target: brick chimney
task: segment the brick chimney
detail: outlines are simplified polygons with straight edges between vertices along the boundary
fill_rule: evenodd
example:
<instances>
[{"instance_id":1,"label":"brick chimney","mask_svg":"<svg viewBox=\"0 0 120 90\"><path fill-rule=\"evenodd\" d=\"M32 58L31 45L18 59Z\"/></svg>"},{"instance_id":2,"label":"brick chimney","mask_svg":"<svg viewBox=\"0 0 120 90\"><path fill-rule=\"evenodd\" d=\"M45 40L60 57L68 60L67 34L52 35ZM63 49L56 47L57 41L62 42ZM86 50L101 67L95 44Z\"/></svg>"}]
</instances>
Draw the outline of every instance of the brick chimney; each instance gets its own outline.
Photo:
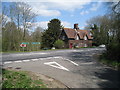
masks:
<instances>
[{"instance_id":1,"label":"brick chimney","mask_svg":"<svg viewBox=\"0 0 120 90\"><path fill-rule=\"evenodd\" d=\"M74 29L77 29L75 30L79 29L78 24L77 22L75 25L74 23Z\"/></svg>"}]
</instances>

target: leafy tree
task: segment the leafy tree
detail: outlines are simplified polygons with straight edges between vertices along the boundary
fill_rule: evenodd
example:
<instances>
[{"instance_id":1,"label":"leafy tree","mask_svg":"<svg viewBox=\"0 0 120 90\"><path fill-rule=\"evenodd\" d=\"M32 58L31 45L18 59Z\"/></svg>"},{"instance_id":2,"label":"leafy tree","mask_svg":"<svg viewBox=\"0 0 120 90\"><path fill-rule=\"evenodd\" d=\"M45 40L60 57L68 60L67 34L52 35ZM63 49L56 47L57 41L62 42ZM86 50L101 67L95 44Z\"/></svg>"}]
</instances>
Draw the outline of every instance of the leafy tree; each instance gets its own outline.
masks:
<instances>
[{"instance_id":1,"label":"leafy tree","mask_svg":"<svg viewBox=\"0 0 120 90\"><path fill-rule=\"evenodd\" d=\"M32 42L40 42L40 44L32 44L31 47L32 50L40 50L41 44L42 32L40 31L44 30L40 27L37 27L33 33L32 31L31 38Z\"/></svg>"},{"instance_id":2,"label":"leafy tree","mask_svg":"<svg viewBox=\"0 0 120 90\"><path fill-rule=\"evenodd\" d=\"M106 57L110 60L115 60L119 62L120 62L120 1L116 3L113 3L115 2L110 3L110 7L111 6L112 3L112 7L109 8L111 9L111 16L112 22L111 29L112 27L111 32L111 40L108 44L106 48L107 48L106 55Z\"/></svg>"},{"instance_id":3,"label":"leafy tree","mask_svg":"<svg viewBox=\"0 0 120 90\"><path fill-rule=\"evenodd\" d=\"M94 17L87 22L88 24L87 28L86 26L87 29L90 28L92 29L95 43L99 45L100 44L106 44L106 49L107 49L105 53L106 55L105 54L106 58L108 58L110 60L116 60L120 62L120 1L115 3L113 2L109 3L108 6L110 6L109 9L110 10L112 11L108 14L108 12L106 15L102 16Z\"/></svg>"},{"instance_id":4,"label":"leafy tree","mask_svg":"<svg viewBox=\"0 0 120 90\"><path fill-rule=\"evenodd\" d=\"M2 11L2 15L0 17L2 17L2 41L3 39L2 44L2 49L3 51L16 50L16 51L20 50L20 44L23 42L31 42L32 40L32 38L30 36L29 30L32 25L31 26L31 22L33 22L36 15L31 11L33 9L27 4L22 2L14 3L16 2L12 2L7 6L5 5L1 7L3 8ZM31 47L26 47L26 50L30 50Z\"/></svg>"},{"instance_id":5,"label":"leafy tree","mask_svg":"<svg viewBox=\"0 0 120 90\"><path fill-rule=\"evenodd\" d=\"M62 28L60 20L56 19L52 19L48 24L48 29L43 33L42 40L42 47L46 47L50 48L53 47L54 42L59 38L59 35L61 31L61 27Z\"/></svg>"},{"instance_id":6,"label":"leafy tree","mask_svg":"<svg viewBox=\"0 0 120 90\"><path fill-rule=\"evenodd\" d=\"M32 38L32 41L35 42L41 42L41 40L42 32L40 31L44 30L40 27L37 27L33 33L31 34Z\"/></svg>"},{"instance_id":7,"label":"leafy tree","mask_svg":"<svg viewBox=\"0 0 120 90\"><path fill-rule=\"evenodd\" d=\"M64 47L64 42L61 40L59 39L55 41L54 46L59 49L60 49Z\"/></svg>"},{"instance_id":8,"label":"leafy tree","mask_svg":"<svg viewBox=\"0 0 120 90\"><path fill-rule=\"evenodd\" d=\"M17 50L19 49L19 44L21 40L20 41L21 37L20 39L21 36L22 35L17 33L21 31L18 30L17 29L17 28L14 22L9 22L4 26L6 27L2 29L2 50L4 51ZM21 32L21 33L22 33L23 32Z\"/></svg>"}]
</instances>

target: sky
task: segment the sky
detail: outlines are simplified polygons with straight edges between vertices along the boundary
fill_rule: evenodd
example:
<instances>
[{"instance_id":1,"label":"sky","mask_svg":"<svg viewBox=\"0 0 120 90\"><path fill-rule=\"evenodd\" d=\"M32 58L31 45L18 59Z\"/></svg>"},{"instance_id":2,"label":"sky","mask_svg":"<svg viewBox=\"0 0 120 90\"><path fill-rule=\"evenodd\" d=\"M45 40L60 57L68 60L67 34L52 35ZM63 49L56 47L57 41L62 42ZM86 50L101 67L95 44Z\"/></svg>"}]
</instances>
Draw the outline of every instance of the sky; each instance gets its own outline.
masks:
<instances>
[{"instance_id":1,"label":"sky","mask_svg":"<svg viewBox=\"0 0 120 90\"><path fill-rule=\"evenodd\" d=\"M77 23L79 24L79 28L82 29L87 25L86 21L87 21L91 18L97 16L101 16L105 14L106 14L107 10L107 7L105 5L105 0L103 1L87 0L58 0L60 1L56 0L26 0L28 1L24 0L22 1L30 5L32 9L32 13L33 11L36 15L37 14L36 20L33 24L35 25L35 27L39 26L45 29L47 28L47 23L52 19L56 18L60 20L62 25L65 27L69 28L73 28L74 24ZM6 5L6 6L10 4L12 2L17 1L15 0L4 0L3 2L2 0L2 5ZM19 0L21 1L23 0Z\"/></svg>"}]
</instances>

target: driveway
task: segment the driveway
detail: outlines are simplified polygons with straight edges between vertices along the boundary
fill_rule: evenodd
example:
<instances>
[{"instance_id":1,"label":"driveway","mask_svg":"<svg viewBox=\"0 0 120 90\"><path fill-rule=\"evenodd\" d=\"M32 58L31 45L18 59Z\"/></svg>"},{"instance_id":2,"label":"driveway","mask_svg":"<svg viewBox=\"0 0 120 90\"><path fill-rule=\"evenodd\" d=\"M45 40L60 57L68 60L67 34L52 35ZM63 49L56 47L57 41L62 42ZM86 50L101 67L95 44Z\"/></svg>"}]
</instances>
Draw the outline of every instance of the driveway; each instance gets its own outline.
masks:
<instances>
[{"instance_id":1,"label":"driveway","mask_svg":"<svg viewBox=\"0 0 120 90\"><path fill-rule=\"evenodd\" d=\"M34 52L20 53L10 54L10 53L2 55L3 63L3 67L6 68L11 67L15 69L19 68L19 69L27 71L31 71L36 73L40 73L51 77L62 82L62 83L71 88L115 88L119 87L119 72L116 70L111 69L113 68L108 67L97 62L96 58L93 57L93 55L102 53L105 49L103 48L83 48L81 49L62 50L48 51Z\"/></svg>"}]
</instances>

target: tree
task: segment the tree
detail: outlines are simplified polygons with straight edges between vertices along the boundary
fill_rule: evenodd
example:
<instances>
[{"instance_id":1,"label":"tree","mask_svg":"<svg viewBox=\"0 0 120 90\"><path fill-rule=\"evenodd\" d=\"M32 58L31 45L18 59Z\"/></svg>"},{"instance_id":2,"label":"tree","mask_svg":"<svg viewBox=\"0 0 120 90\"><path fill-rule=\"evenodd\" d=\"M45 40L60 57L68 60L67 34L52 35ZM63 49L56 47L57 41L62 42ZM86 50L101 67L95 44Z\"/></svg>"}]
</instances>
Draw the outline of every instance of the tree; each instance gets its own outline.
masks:
<instances>
[{"instance_id":1,"label":"tree","mask_svg":"<svg viewBox=\"0 0 120 90\"><path fill-rule=\"evenodd\" d=\"M109 42L106 48L107 49L106 53L106 57L110 60L115 60L119 62L120 62L120 1L115 3L113 2L107 5L111 6L113 6L108 8L111 10L111 16L112 22L111 29L112 27L111 32L111 39L112 37L111 42Z\"/></svg>"},{"instance_id":2,"label":"tree","mask_svg":"<svg viewBox=\"0 0 120 90\"><path fill-rule=\"evenodd\" d=\"M100 16L94 17L87 21L88 26L85 28L90 29L92 29L93 37L94 37L93 40L95 45L106 44L108 44L109 40L109 32L111 29L110 25L111 27L111 22L110 24L111 20L107 15L103 15L105 16Z\"/></svg>"},{"instance_id":3,"label":"tree","mask_svg":"<svg viewBox=\"0 0 120 90\"><path fill-rule=\"evenodd\" d=\"M104 44L106 45L106 49L105 56L108 60L115 60L119 62L120 62L120 1L115 3L113 2L109 3L108 5L109 7L110 5L109 10L111 10L111 12L103 16L94 17L87 22L88 24L87 28L91 28L92 29L95 43L98 43L98 45L100 44Z\"/></svg>"},{"instance_id":4,"label":"tree","mask_svg":"<svg viewBox=\"0 0 120 90\"><path fill-rule=\"evenodd\" d=\"M41 41L42 31L41 33L42 29L41 27L37 27L33 33L31 35L34 42L41 42Z\"/></svg>"},{"instance_id":5,"label":"tree","mask_svg":"<svg viewBox=\"0 0 120 90\"><path fill-rule=\"evenodd\" d=\"M50 48L53 47L54 42L59 38L59 35L61 31L61 27L62 28L60 20L56 19L52 19L48 24L48 29L43 33L42 40L42 47L46 47Z\"/></svg>"},{"instance_id":6,"label":"tree","mask_svg":"<svg viewBox=\"0 0 120 90\"><path fill-rule=\"evenodd\" d=\"M19 24L19 14L21 14L21 18L22 16L21 20L22 19L21 21L23 26L24 33L23 38L24 41L25 39L26 30L29 30L27 29L31 27L31 22L33 22L36 15L31 11L33 9L27 4L22 2L20 3L16 3L18 4L17 7L20 12L21 13L17 13L18 18L17 16L18 19L17 22L18 20L18 26Z\"/></svg>"},{"instance_id":7,"label":"tree","mask_svg":"<svg viewBox=\"0 0 120 90\"><path fill-rule=\"evenodd\" d=\"M32 25L30 24L33 22L36 15L32 12L32 8L27 4L22 2L14 3L16 2L11 2L11 4L10 2L8 6L3 5L5 6L1 7L3 8L2 11L3 12L1 16L2 18L2 30L3 38L2 36L3 43L2 41L3 48L2 46L3 50L3 51L14 50L20 50L20 44L23 42L28 42L32 41L32 38L30 37L29 30ZM26 50L27 50L31 49L27 47ZM9 23L7 19L11 19L9 21Z\"/></svg>"},{"instance_id":8,"label":"tree","mask_svg":"<svg viewBox=\"0 0 120 90\"><path fill-rule=\"evenodd\" d=\"M20 34L17 33L20 31L18 31L16 26L14 22L9 22L4 26L6 27L2 29L2 44L3 48L2 46L3 51L17 50L20 48L18 47L21 40L19 39L21 39L20 36L21 38Z\"/></svg>"},{"instance_id":9,"label":"tree","mask_svg":"<svg viewBox=\"0 0 120 90\"><path fill-rule=\"evenodd\" d=\"M64 47L64 42L61 40L59 39L55 41L54 46L59 49L60 49Z\"/></svg>"}]
</instances>

